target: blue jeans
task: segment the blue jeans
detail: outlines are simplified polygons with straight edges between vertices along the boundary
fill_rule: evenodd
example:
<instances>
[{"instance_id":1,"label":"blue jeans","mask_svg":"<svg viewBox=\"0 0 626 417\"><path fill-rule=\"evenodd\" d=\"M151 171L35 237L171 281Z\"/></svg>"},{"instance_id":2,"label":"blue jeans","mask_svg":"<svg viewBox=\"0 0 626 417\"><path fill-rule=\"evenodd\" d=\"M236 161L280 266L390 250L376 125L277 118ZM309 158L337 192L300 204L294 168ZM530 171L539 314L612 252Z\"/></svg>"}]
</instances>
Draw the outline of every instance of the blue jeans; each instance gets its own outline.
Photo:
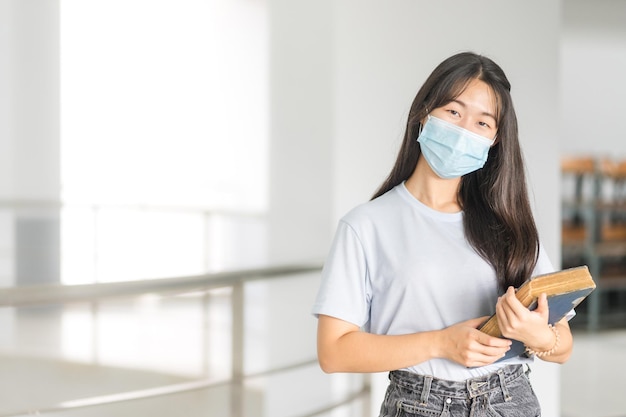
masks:
<instances>
[{"instance_id":1,"label":"blue jeans","mask_svg":"<svg viewBox=\"0 0 626 417\"><path fill-rule=\"evenodd\" d=\"M523 365L509 365L492 374L461 382L442 380L405 371L392 371L389 375L390 382L380 413L380 417L422 416L426 417L537 417L541 415L540 405L528 378L529 371L524 371Z\"/></svg>"}]
</instances>

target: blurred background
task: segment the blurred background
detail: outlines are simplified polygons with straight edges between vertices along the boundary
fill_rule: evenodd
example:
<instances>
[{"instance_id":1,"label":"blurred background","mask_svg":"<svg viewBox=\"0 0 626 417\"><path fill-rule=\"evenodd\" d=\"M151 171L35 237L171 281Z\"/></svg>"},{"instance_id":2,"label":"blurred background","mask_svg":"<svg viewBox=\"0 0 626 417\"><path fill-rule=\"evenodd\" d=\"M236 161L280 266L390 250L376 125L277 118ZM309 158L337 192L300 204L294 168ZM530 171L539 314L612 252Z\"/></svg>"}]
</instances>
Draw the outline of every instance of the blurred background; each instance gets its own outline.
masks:
<instances>
[{"instance_id":1,"label":"blurred background","mask_svg":"<svg viewBox=\"0 0 626 417\"><path fill-rule=\"evenodd\" d=\"M625 370L626 326L626 140L623 124L626 107L626 0L433 1L411 0L0 0L0 416L226 416L239 417L376 416L386 385L386 375L322 374L315 360L315 320L309 313L319 282L320 271L338 219L352 207L369 199L391 168L402 137L411 101L428 74L445 58L464 49L485 54L502 66L512 85L534 209L542 240L556 268L588 264L599 287L580 307L573 321L576 351L565 366L535 363L531 377L547 417L626 417L626 402L619 386Z\"/></svg>"}]
</instances>

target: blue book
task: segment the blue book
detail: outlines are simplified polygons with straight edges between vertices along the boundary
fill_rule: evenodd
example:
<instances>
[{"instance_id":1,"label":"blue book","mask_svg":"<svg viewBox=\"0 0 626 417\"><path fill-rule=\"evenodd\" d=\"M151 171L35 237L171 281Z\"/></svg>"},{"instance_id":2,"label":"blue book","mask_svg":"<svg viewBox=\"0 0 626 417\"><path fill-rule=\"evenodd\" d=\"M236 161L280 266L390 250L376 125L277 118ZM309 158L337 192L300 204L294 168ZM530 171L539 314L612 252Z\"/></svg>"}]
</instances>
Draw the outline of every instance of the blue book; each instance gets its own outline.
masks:
<instances>
[{"instance_id":1,"label":"blue book","mask_svg":"<svg viewBox=\"0 0 626 417\"><path fill-rule=\"evenodd\" d=\"M531 310L537 308L537 299L542 293L546 293L549 307L549 323L554 324L558 322L583 301L596 287L587 266L580 266L537 276L528 280L517 289L516 294L519 301ZM502 337L495 313L479 329L484 332L495 337ZM525 348L524 344L513 339L511 347L502 360L525 354Z\"/></svg>"}]
</instances>

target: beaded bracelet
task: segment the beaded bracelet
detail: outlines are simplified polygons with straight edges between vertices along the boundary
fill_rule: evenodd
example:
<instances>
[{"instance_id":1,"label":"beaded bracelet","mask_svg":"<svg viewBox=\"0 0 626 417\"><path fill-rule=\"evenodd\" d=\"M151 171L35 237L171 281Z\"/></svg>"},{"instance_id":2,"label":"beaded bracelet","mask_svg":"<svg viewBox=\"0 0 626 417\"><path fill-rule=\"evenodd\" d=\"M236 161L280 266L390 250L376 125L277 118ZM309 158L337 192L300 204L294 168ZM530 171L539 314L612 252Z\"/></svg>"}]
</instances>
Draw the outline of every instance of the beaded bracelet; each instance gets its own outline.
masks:
<instances>
[{"instance_id":1,"label":"beaded bracelet","mask_svg":"<svg viewBox=\"0 0 626 417\"><path fill-rule=\"evenodd\" d=\"M553 346L550 350L538 352L528 347L525 348L525 352L530 356L534 355L541 358L541 357L550 355L554 353L558 347L560 339L560 336L557 328L550 324L548 324L548 326L553 332L555 336L555 342Z\"/></svg>"}]
</instances>

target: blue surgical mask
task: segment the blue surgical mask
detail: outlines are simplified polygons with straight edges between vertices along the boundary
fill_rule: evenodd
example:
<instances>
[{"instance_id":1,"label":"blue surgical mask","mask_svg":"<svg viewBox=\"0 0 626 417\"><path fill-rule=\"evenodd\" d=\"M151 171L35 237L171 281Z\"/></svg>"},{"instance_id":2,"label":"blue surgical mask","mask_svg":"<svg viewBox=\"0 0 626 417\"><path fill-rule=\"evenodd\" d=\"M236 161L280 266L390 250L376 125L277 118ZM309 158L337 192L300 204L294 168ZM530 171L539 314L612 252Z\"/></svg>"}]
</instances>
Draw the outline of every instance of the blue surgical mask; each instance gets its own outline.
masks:
<instances>
[{"instance_id":1,"label":"blue surgical mask","mask_svg":"<svg viewBox=\"0 0 626 417\"><path fill-rule=\"evenodd\" d=\"M429 115L428 119L418 137L418 141L421 145L421 151L429 165L438 176L445 179L457 178L482 168L487 160L488 153L493 141L456 125Z\"/></svg>"}]
</instances>

